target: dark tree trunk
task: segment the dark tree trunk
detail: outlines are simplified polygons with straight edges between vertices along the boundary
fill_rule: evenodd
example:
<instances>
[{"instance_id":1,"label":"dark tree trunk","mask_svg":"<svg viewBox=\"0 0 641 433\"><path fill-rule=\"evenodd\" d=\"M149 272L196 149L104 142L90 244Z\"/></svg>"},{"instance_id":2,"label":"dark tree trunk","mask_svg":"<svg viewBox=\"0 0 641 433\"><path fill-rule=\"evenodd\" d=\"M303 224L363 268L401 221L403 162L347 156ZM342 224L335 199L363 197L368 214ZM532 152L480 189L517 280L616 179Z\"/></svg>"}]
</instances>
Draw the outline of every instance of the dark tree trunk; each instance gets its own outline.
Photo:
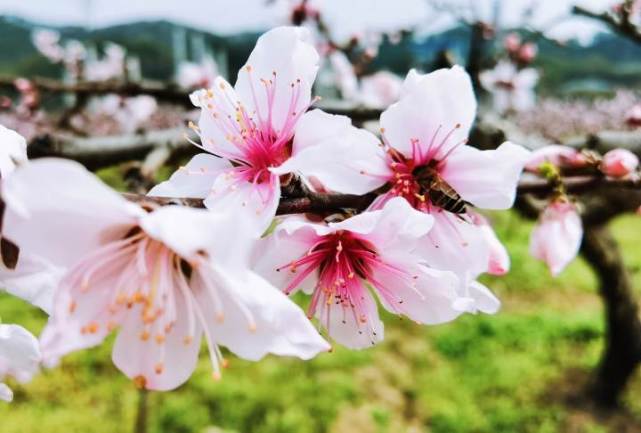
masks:
<instances>
[{"instance_id":1,"label":"dark tree trunk","mask_svg":"<svg viewBox=\"0 0 641 433\"><path fill-rule=\"evenodd\" d=\"M471 78L474 89L477 93L481 90L480 80L479 77L481 72L486 41L485 37L486 27L483 22L475 22L470 27L470 34L469 49L466 68Z\"/></svg>"},{"instance_id":2,"label":"dark tree trunk","mask_svg":"<svg viewBox=\"0 0 641 433\"><path fill-rule=\"evenodd\" d=\"M638 316L638 307L632 292L632 285L617 244L605 225L591 226L587 225L580 252L596 272L599 282L599 292L605 305L606 325L606 334L605 349L590 389L590 397L601 406L611 407L616 406L627 382L641 360L641 323Z\"/></svg>"}]
</instances>

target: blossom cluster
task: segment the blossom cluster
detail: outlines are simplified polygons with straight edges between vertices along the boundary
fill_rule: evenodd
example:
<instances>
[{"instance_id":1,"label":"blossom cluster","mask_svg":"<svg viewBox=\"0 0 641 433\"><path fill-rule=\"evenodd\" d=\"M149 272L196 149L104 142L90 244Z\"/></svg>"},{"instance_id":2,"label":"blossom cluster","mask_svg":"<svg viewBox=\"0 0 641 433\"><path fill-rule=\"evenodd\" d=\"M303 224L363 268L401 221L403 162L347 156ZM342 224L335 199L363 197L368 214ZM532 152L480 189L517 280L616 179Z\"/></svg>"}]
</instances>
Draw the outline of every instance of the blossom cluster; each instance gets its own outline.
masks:
<instances>
[{"instance_id":1,"label":"blossom cluster","mask_svg":"<svg viewBox=\"0 0 641 433\"><path fill-rule=\"evenodd\" d=\"M484 273L503 275L510 267L508 254L480 210L511 208L518 180L531 153L508 141L494 150L479 150L466 143L476 115L476 102L469 76L460 66L424 74L411 70L401 86L399 99L380 115L380 136L353 126L349 118L313 109L312 88L321 60L306 28L278 27L261 36L233 86L220 76L190 97L200 112L194 144L203 152L150 191L149 196L202 199L206 210L182 206L159 206L154 199L137 204L125 199L75 162L57 159L26 160L24 139L4 129L1 144L16 151L2 156L0 189L4 206L1 237L20 249L17 264L7 258L0 280L5 288L51 313L37 345L19 333L7 332L7 340L34 348L28 360L53 366L68 353L100 344L109 334L119 329L113 350L113 363L142 389L170 390L184 383L194 370L203 339L208 350L214 378L219 378L226 363L220 345L244 359L257 360L268 354L308 359L332 349L326 338L351 349L363 349L385 338L378 307L421 324L442 324L469 312L496 313L501 303L477 278ZM282 197L302 198L307 191L328 197L342 193L372 197L364 210L347 207L309 214L281 215ZM15 346L4 344L0 328L0 376L21 374L1 357ZM310 297L306 313L288 297L299 290Z\"/></svg>"}]
</instances>

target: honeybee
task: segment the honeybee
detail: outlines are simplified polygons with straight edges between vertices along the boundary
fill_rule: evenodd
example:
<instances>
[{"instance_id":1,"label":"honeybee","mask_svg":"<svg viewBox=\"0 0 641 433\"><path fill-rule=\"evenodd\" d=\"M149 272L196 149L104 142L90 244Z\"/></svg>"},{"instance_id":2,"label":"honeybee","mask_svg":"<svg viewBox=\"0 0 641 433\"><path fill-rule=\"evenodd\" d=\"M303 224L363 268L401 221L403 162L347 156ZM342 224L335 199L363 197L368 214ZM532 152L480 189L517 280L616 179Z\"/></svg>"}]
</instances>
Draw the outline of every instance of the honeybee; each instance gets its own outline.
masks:
<instances>
[{"instance_id":1,"label":"honeybee","mask_svg":"<svg viewBox=\"0 0 641 433\"><path fill-rule=\"evenodd\" d=\"M445 210L458 215L465 214L467 210L468 203L441 177L435 167L428 165L415 168L414 174L416 178L427 192L427 196L432 204Z\"/></svg>"}]
</instances>

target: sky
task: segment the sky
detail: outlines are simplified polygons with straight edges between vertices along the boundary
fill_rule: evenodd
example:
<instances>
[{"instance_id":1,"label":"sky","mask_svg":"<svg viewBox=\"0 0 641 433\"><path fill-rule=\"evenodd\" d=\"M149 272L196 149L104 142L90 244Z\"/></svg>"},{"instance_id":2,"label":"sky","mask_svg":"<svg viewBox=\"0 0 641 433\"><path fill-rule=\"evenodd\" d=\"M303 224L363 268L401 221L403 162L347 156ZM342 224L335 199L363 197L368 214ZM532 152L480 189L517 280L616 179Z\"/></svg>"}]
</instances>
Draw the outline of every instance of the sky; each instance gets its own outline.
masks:
<instances>
[{"instance_id":1,"label":"sky","mask_svg":"<svg viewBox=\"0 0 641 433\"><path fill-rule=\"evenodd\" d=\"M216 33L227 34L243 31L261 31L282 22L289 0L274 0L278 6L267 7L268 0L0 0L0 15L15 15L46 24L71 24L98 27L141 20L167 19ZM433 0L320 0L339 7L328 7L338 32L348 32L357 27L364 21L378 25L392 17L403 22L408 16L421 17L426 21L421 25L422 31L429 32L441 30L452 25L454 21L449 14L437 13L428 9L425 16L415 11ZM532 1L538 4L531 25L548 28L550 23L559 22L550 31L552 35L564 38L576 37L580 39L590 38L595 32L604 28L590 20L573 18L563 20L572 4L580 4L596 10L603 10L613 4L614 0L504 0L500 19L506 25L522 23L522 12ZM475 4L481 15L491 17L491 0L437 0L447 7Z\"/></svg>"}]
</instances>

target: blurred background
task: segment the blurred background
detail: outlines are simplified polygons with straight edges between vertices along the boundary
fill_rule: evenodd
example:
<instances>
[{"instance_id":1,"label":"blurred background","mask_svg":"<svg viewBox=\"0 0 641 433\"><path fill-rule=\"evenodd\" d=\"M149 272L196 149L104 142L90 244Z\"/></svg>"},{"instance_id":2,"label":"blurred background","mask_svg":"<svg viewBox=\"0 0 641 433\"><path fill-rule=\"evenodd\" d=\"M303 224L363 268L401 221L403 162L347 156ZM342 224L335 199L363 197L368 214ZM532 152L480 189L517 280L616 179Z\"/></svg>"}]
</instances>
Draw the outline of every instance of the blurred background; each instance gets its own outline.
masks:
<instances>
[{"instance_id":1,"label":"blurred background","mask_svg":"<svg viewBox=\"0 0 641 433\"><path fill-rule=\"evenodd\" d=\"M77 158L117 189L142 192L166 177L197 149L183 146L187 123L198 119L189 102L189 91L208 86L218 74L233 82L260 34L277 25L303 25L311 29L323 58L314 93L323 97L319 105L333 112L356 114L354 121L367 127L398 97L401 81L412 67L426 72L458 63L471 73L480 103L479 122L501 128L535 147L539 143L565 143L597 137L605 130L636 137L641 121L641 4L632 1L586 0L314 0L155 0L0 0L0 123L26 136L31 156L59 155ZM143 408L147 431L188 433L365 432L469 432L588 433L641 431L641 377L637 372L628 377L615 405L597 405L584 391L597 369L608 340L597 275L583 259L577 260L557 279L528 255L528 239L533 223L513 210L488 214L511 255L512 267L507 276L482 278L504 303L497 316L465 316L449 324L426 328L387 315L385 342L368 350L350 351L340 347L309 362L271 357L255 364L233 358L221 381L213 381L205 358L190 381L174 392L150 394L143 407L136 387L112 365L109 344L68 356L57 369L45 370L29 384L10 383L16 394L14 403L0 406L0 433L132 432ZM611 225L635 299L641 289L641 221L637 215L618 216ZM47 317L25 303L0 293L0 315L4 322L21 324L38 334ZM96 142L110 148L108 152L94 152ZM158 153L155 142L168 144Z\"/></svg>"}]
</instances>

